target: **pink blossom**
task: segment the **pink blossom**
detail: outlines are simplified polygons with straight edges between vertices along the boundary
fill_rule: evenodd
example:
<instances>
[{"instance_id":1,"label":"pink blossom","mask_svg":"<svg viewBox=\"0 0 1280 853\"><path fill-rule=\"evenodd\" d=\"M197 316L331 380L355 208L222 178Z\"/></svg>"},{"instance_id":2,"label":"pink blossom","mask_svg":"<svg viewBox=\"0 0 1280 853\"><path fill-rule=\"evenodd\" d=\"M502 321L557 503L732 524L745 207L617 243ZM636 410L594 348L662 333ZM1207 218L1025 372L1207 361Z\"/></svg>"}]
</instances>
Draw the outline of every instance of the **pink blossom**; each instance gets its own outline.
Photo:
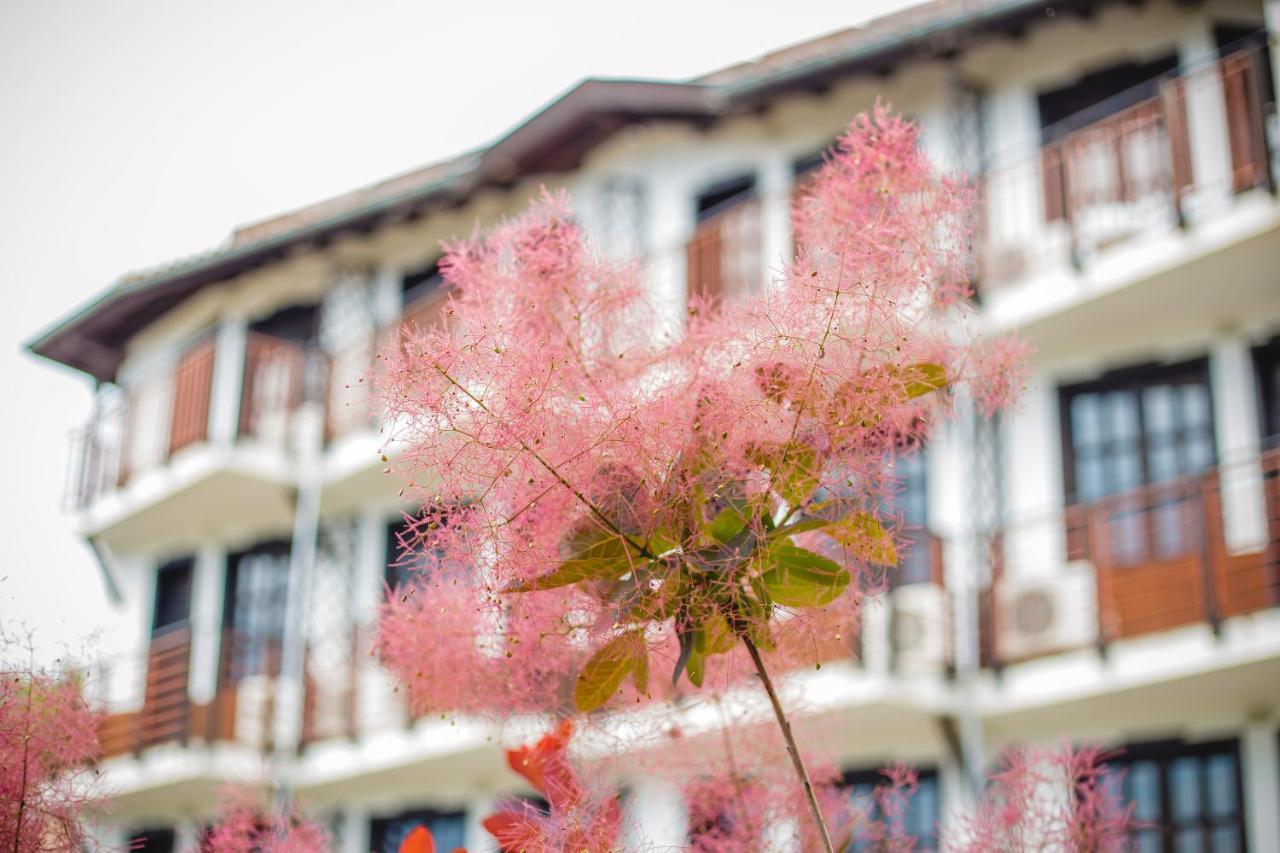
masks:
<instances>
[{"instance_id":1,"label":"pink blossom","mask_svg":"<svg viewBox=\"0 0 1280 853\"><path fill-rule=\"evenodd\" d=\"M309 853L331 849L331 839L320 825L306 819L295 808L286 817L264 808L257 796L247 789L230 787L223 791L219 817L200 841L201 853Z\"/></svg>"}]
</instances>

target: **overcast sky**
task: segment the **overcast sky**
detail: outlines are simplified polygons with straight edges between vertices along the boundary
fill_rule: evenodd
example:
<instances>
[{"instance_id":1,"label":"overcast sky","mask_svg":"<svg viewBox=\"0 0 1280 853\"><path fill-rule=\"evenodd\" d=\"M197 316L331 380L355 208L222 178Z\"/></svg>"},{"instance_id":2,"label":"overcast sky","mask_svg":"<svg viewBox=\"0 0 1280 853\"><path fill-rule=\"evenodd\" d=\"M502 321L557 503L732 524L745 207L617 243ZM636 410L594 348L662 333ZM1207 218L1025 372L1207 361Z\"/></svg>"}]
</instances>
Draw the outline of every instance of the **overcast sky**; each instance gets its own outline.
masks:
<instances>
[{"instance_id":1,"label":"overcast sky","mask_svg":"<svg viewBox=\"0 0 1280 853\"><path fill-rule=\"evenodd\" d=\"M216 245L235 226L483 144L586 75L685 78L908 5L904 0L792 0L784 4L647 0L643 2L453 2L209 0L201 4L171 0L0 0L0 287L7 298L0 316L2 507L0 514L0 623L34 628L47 655L113 619L95 566L60 508L68 464L68 435L87 416L90 385L82 375L37 360L21 350L21 343L104 288L120 273Z\"/></svg>"}]
</instances>

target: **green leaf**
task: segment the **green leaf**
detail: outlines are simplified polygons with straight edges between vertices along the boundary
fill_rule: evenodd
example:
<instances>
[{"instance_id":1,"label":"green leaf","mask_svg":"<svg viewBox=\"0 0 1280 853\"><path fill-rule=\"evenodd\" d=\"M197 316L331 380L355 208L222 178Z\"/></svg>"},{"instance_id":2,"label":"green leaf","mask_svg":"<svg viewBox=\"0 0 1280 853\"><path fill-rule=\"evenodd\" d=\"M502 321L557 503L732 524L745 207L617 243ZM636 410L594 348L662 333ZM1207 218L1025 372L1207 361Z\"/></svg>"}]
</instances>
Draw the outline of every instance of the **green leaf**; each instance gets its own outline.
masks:
<instances>
[{"instance_id":1,"label":"green leaf","mask_svg":"<svg viewBox=\"0 0 1280 853\"><path fill-rule=\"evenodd\" d=\"M622 538L611 534L583 548L549 574L531 580L509 584L502 592L512 593L551 589L577 583L586 580L617 579L647 564L647 561L639 560L637 551Z\"/></svg>"},{"instance_id":2,"label":"green leaf","mask_svg":"<svg viewBox=\"0 0 1280 853\"><path fill-rule=\"evenodd\" d=\"M728 543L733 537L742 532L746 525L746 520L741 507L731 504L720 511L712 521L704 526L704 530L715 540L722 543Z\"/></svg>"},{"instance_id":3,"label":"green leaf","mask_svg":"<svg viewBox=\"0 0 1280 853\"><path fill-rule=\"evenodd\" d=\"M772 472L775 489L791 506L799 505L812 494L819 484L817 473L817 454L813 447L795 440L784 445L765 445L754 448L749 454L751 461Z\"/></svg>"},{"instance_id":4,"label":"green leaf","mask_svg":"<svg viewBox=\"0 0 1280 853\"><path fill-rule=\"evenodd\" d=\"M705 675L705 658L704 654L695 648L688 657L685 663L685 668L691 683L698 687L703 686Z\"/></svg>"},{"instance_id":5,"label":"green leaf","mask_svg":"<svg viewBox=\"0 0 1280 853\"><path fill-rule=\"evenodd\" d=\"M850 584L849 572L830 559L784 542L780 542L771 547L768 553L768 568L762 575L763 582L775 603L792 607L816 607L828 604L840 596Z\"/></svg>"},{"instance_id":6,"label":"green leaf","mask_svg":"<svg viewBox=\"0 0 1280 853\"><path fill-rule=\"evenodd\" d=\"M895 566L898 561L895 543L892 535L874 515L864 511L859 511L851 514L827 527L827 531L833 538L860 558L870 563L886 566Z\"/></svg>"},{"instance_id":7,"label":"green leaf","mask_svg":"<svg viewBox=\"0 0 1280 853\"><path fill-rule=\"evenodd\" d=\"M791 536L810 531L822 529L828 526L832 522L821 518L803 518L770 531L766 538L771 540Z\"/></svg>"},{"instance_id":8,"label":"green leaf","mask_svg":"<svg viewBox=\"0 0 1280 853\"><path fill-rule=\"evenodd\" d=\"M587 661L577 679L574 690L574 702L579 711L586 713L601 707L616 692L629 674L638 687L643 683L647 689L648 666L647 651L642 636L633 630L611 638Z\"/></svg>"},{"instance_id":9,"label":"green leaf","mask_svg":"<svg viewBox=\"0 0 1280 853\"><path fill-rule=\"evenodd\" d=\"M736 639L728 623L722 614L716 610L702 626L702 631L705 636L705 652L707 656L726 653L732 650L736 643Z\"/></svg>"},{"instance_id":10,"label":"green leaf","mask_svg":"<svg viewBox=\"0 0 1280 853\"><path fill-rule=\"evenodd\" d=\"M906 368L903 377L904 383L909 398L915 398L944 388L949 384L945 368L941 365L930 363L922 363Z\"/></svg>"}]
</instances>

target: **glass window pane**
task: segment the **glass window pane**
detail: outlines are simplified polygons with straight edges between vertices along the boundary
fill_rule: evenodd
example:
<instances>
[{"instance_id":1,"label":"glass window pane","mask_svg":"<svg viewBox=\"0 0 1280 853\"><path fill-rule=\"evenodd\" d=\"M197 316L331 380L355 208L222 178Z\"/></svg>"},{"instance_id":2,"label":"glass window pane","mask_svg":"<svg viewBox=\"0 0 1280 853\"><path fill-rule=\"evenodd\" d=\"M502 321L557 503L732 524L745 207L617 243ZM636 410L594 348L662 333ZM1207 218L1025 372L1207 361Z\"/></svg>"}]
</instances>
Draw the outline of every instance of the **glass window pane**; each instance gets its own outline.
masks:
<instances>
[{"instance_id":1,"label":"glass window pane","mask_svg":"<svg viewBox=\"0 0 1280 853\"><path fill-rule=\"evenodd\" d=\"M1156 434L1168 434L1173 432L1175 428L1174 407L1175 403L1174 390L1170 386L1164 385L1146 387L1143 393L1143 412L1145 420L1145 428L1149 436Z\"/></svg>"},{"instance_id":2,"label":"glass window pane","mask_svg":"<svg viewBox=\"0 0 1280 853\"><path fill-rule=\"evenodd\" d=\"M1169 776L1170 800L1174 818L1179 824L1196 820L1201 816L1203 807L1200 784L1200 759L1193 757L1186 757L1177 760L1170 765Z\"/></svg>"},{"instance_id":3,"label":"glass window pane","mask_svg":"<svg viewBox=\"0 0 1280 853\"><path fill-rule=\"evenodd\" d=\"M1093 394L1080 394L1071 400L1072 438L1077 448L1098 443L1101 435L1100 424L1099 397Z\"/></svg>"},{"instance_id":4,"label":"glass window pane","mask_svg":"<svg viewBox=\"0 0 1280 853\"><path fill-rule=\"evenodd\" d=\"M1211 426L1211 410L1208 386L1200 383L1182 385L1180 389L1182 424L1184 428L1201 427L1206 428Z\"/></svg>"},{"instance_id":5,"label":"glass window pane","mask_svg":"<svg viewBox=\"0 0 1280 853\"><path fill-rule=\"evenodd\" d=\"M1134 816L1139 822L1156 822L1160 814L1160 786L1158 765L1149 761L1140 761L1131 765L1125 777L1126 799L1135 805Z\"/></svg>"},{"instance_id":6,"label":"glass window pane","mask_svg":"<svg viewBox=\"0 0 1280 853\"><path fill-rule=\"evenodd\" d=\"M1227 754L1210 756L1206 768L1209 814L1216 818L1233 816L1239 813L1237 793L1237 782L1238 778L1235 755Z\"/></svg>"},{"instance_id":7,"label":"glass window pane","mask_svg":"<svg viewBox=\"0 0 1280 853\"><path fill-rule=\"evenodd\" d=\"M1238 853L1244 849L1239 828L1235 826L1215 828L1211 833L1211 843L1209 849L1215 853Z\"/></svg>"},{"instance_id":8,"label":"glass window pane","mask_svg":"<svg viewBox=\"0 0 1280 853\"><path fill-rule=\"evenodd\" d=\"M1139 434L1138 408L1135 396L1129 390L1120 392L1111 392L1107 394L1108 423L1110 435L1113 439L1130 438L1136 438Z\"/></svg>"},{"instance_id":9,"label":"glass window pane","mask_svg":"<svg viewBox=\"0 0 1280 853\"><path fill-rule=\"evenodd\" d=\"M1204 832L1199 829L1190 829L1177 832L1174 837L1174 850L1178 853L1202 853L1204 846Z\"/></svg>"}]
</instances>

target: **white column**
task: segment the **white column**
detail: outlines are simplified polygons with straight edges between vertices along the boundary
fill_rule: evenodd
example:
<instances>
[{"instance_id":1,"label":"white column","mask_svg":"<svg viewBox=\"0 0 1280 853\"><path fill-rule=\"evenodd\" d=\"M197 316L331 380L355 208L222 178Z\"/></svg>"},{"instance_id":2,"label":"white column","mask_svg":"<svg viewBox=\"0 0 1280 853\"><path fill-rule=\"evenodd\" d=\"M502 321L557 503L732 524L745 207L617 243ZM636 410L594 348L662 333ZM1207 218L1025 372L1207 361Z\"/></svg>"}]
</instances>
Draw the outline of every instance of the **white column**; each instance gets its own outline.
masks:
<instances>
[{"instance_id":1,"label":"white column","mask_svg":"<svg viewBox=\"0 0 1280 853\"><path fill-rule=\"evenodd\" d=\"M342 811L341 834L338 840L338 853L368 853L370 849L370 816L367 808L359 805L349 805Z\"/></svg>"},{"instance_id":2,"label":"white column","mask_svg":"<svg viewBox=\"0 0 1280 853\"><path fill-rule=\"evenodd\" d=\"M983 247L986 272L996 280L989 284L1008 284L1054 261L1067 261L1064 225L1056 222L1052 235L1044 216L1043 182L1039 155L1040 145L1039 115L1035 91L1028 85L1009 85L996 88L981 104L985 139L984 150L990 152L990 167L984 176Z\"/></svg>"},{"instance_id":3,"label":"white column","mask_svg":"<svg viewBox=\"0 0 1280 853\"><path fill-rule=\"evenodd\" d=\"M215 337L215 352L209 413L209 442L216 446L229 446L234 443L238 430L248 328L247 323L242 317L225 318L217 329Z\"/></svg>"},{"instance_id":4,"label":"white column","mask_svg":"<svg viewBox=\"0 0 1280 853\"><path fill-rule=\"evenodd\" d=\"M1182 39L1178 46L1179 66L1184 75L1186 120L1191 159L1193 187L1188 200L1192 217L1211 215L1213 209L1224 205L1232 193L1230 148L1226 121L1225 102L1220 78L1214 67L1218 57L1217 47L1211 31L1207 27Z\"/></svg>"},{"instance_id":5,"label":"white column","mask_svg":"<svg viewBox=\"0 0 1280 853\"><path fill-rule=\"evenodd\" d=\"M656 331L673 335L683 328L687 301L685 245L692 235L695 222L693 197L690 188L682 182L666 179L652 181L652 215L650 219L652 231L648 244L654 248L648 259L648 284L669 325Z\"/></svg>"},{"instance_id":6,"label":"white column","mask_svg":"<svg viewBox=\"0 0 1280 853\"><path fill-rule=\"evenodd\" d=\"M1265 547L1268 537L1264 486L1257 460L1261 443L1258 406L1254 388L1254 369L1247 342L1238 336L1223 337L1214 343L1210 356L1210 373L1214 412L1214 423L1221 476L1220 484L1225 542L1229 551L1236 553L1259 550Z\"/></svg>"},{"instance_id":7,"label":"white column","mask_svg":"<svg viewBox=\"0 0 1280 853\"><path fill-rule=\"evenodd\" d=\"M192 641L189 680L189 694L192 703L205 704L213 701L217 688L218 669L225 590L226 555L222 549L212 544L200 547L195 559L192 587L190 620Z\"/></svg>"},{"instance_id":8,"label":"white column","mask_svg":"<svg viewBox=\"0 0 1280 853\"><path fill-rule=\"evenodd\" d=\"M1277 754L1276 720L1248 721L1241 742L1243 793L1246 829L1249 849L1262 853L1277 853L1280 849L1280 813L1276 805L1280 800L1280 758Z\"/></svg>"},{"instance_id":9,"label":"white column","mask_svg":"<svg viewBox=\"0 0 1280 853\"><path fill-rule=\"evenodd\" d=\"M376 324L381 327L394 322L399 318L402 306L401 269L396 265L388 262L379 266L375 273L373 299L373 313Z\"/></svg>"},{"instance_id":10,"label":"white column","mask_svg":"<svg viewBox=\"0 0 1280 853\"><path fill-rule=\"evenodd\" d=\"M496 853L497 847L495 839L484 828L482 824L483 819L494 812L498 799L492 797L482 796L469 801L465 810L465 827L464 831L465 849L471 853Z\"/></svg>"},{"instance_id":11,"label":"white column","mask_svg":"<svg viewBox=\"0 0 1280 853\"><path fill-rule=\"evenodd\" d=\"M624 839L624 849L631 851L650 850L677 850L686 848L688 832L688 817L682 794L674 783L652 777L644 777L632 781L626 809L627 813L625 823L627 833Z\"/></svg>"},{"instance_id":12,"label":"white column","mask_svg":"<svg viewBox=\"0 0 1280 853\"><path fill-rule=\"evenodd\" d=\"M774 151L758 165L758 185L761 202L761 251L764 267L762 280L767 288L790 261L791 233L791 195L794 178L790 159L780 152Z\"/></svg>"},{"instance_id":13,"label":"white column","mask_svg":"<svg viewBox=\"0 0 1280 853\"><path fill-rule=\"evenodd\" d=\"M1066 558L1065 534L1061 516L1064 504L1060 415L1056 386L1051 377L1040 374L1032 380L1019 405L1019 410L1005 421L1002 434L1005 463L1002 479L1002 489L1006 500L1005 567L1012 574L1053 573L1061 568Z\"/></svg>"},{"instance_id":14,"label":"white column","mask_svg":"<svg viewBox=\"0 0 1280 853\"><path fill-rule=\"evenodd\" d=\"M194 851L199 849L200 825L195 821L189 818L178 821L175 829L175 849L181 851Z\"/></svg>"},{"instance_id":15,"label":"white column","mask_svg":"<svg viewBox=\"0 0 1280 853\"><path fill-rule=\"evenodd\" d=\"M892 651L890 633L892 600L887 592L864 601L861 611L862 623L861 649L861 666L869 673L884 677L888 675Z\"/></svg>"},{"instance_id":16,"label":"white column","mask_svg":"<svg viewBox=\"0 0 1280 853\"><path fill-rule=\"evenodd\" d=\"M1273 83L1273 92L1280 92L1280 0L1264 0L1264 15L1268 37L1269 50L1268 57ZM1278 171L1273 164L1273 179L1278 176ZM1277 149L1278 145L1272 144L1273 152Z\"/></svg>"}]
</instances>

